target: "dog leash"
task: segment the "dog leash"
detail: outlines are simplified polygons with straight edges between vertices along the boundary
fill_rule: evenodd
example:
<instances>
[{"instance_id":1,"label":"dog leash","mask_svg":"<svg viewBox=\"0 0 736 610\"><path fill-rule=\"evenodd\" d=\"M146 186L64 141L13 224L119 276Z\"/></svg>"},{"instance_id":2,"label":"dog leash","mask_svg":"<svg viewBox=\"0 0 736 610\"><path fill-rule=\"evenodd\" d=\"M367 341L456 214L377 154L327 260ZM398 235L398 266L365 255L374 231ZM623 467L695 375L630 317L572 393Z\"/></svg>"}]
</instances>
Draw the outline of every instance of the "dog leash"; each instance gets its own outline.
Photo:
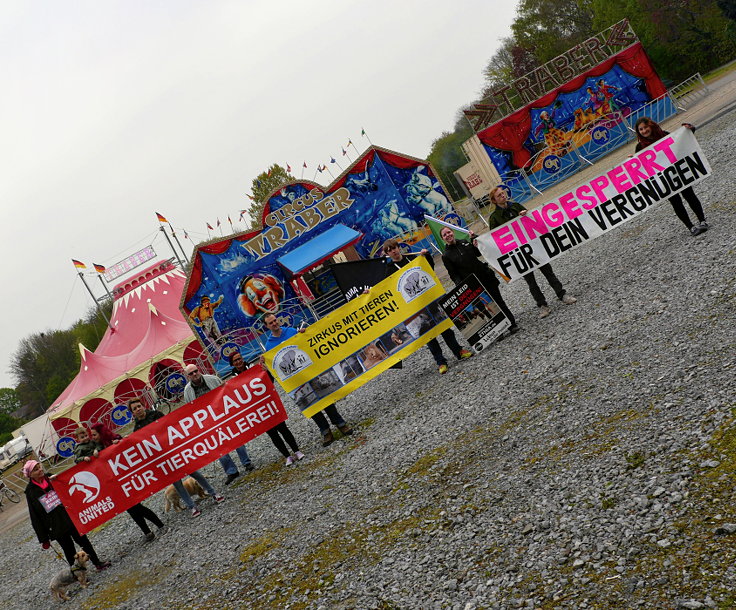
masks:
<instances>
[{"instance_id":1,"label":"dog leash","mask_svg":"<svg viewBox=\"0 0 736 610\"><path fill-rule=\"evenodd\" d=\"M55 553L57 558L61 560L66 561L60 551L56 548L52 542L50 542L50 546L51 548Z\"/></svg>"}]
</instances>

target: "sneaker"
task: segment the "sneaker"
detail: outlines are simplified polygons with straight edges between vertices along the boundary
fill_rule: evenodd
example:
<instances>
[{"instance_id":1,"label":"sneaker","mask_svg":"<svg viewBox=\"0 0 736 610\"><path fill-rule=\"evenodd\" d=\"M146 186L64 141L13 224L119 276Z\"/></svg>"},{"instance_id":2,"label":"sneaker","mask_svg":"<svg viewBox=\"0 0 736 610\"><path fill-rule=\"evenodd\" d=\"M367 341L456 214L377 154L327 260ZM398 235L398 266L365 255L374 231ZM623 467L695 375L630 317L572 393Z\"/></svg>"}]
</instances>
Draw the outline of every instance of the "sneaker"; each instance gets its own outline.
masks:
<instances>
[{"instance_id":1,"label":"sneaker","mask_svg":"<svg viewBox=\"0 0 736 610\"><path fill-rule=\"evenodd\" d=\"M541 319L545 318L550 315L551 311L551 309L546 305L544 305L539 307L539 318Z\"/></svg>"},{"instance_id":2,"label":"sneaker","mask_svg":"<svg viewBox=\"0 0 736 610\"><path fill-rule=\"evenodd\" d=\"M343 426L338 426L338 427L342 434L348 436L353 434L353 430L349 425L345 424L341 425Z\"/></svg>"},{"instance_id":3,"label":"sneaker","mask_svg":"<svg viewBox=\"0 0 736 610\"><path fill-rule=\"evenodd\" d=\"M704 229L701 229L699 225L692 225L694 226L690 227L690 231L693 236L696 236L704 232Z\"/></svg>"},{"instance_id":4,"label":"sneaker","mask_svg":"<svg viewBox=\"0 0 736 610\"><path fill-rule=\"evenodd\" d=\"M239 474L241 473L237 472L232 474L227 475L226 479L224 481L224 485L227 486L229 485L236 479L241 475Z\"/></svg>"},{"instance_id":5,"label":"sneaker","mask_svg":"<svg viewBox=\"0 0 736 610\"><path fill-rule=\"evenodd\" d=\"M295 459L293 456L290 456L286 458L286 460L285 464L287 467L292 465L294 463Z\"/></svg>"},{"instance_id":6,"label":"sneaker","mask_svg":"<svg viewBox=\"0 0 736 610\"><path fill-rule=\"evenodd\" d=\"M223 496L219 494L215 494L214 497L214 501L219 504L225 500L224 496Z\"/></svg>"},{"instance_id":7,"label":"sneaker","mask_svg":"<svg viewBox=\"0 0 736 610\"><path fill-rule=\"evenodd\" d=\"M196 507L194 507L191 509L191 513L192 517L198 517L201 515L201 511Z\"/></svg>"},{"instance_id":8,"label":"sneaker","mask_svg":"<svg viewBox=\"0 0 736 610\"><path fill-rule=\"evenodd\" d=\"M322 441L322 446L324 447L328 446L334 442L334 438L332 433L329 429L323 436Z\"/></svg>"},{"instance_id":9,"label":"sneaker","mask_svg":"<svg viewBox=\"0 0 736 610\"><path fill-rule=\"evenodd\" d=\"M305 458L305 455L300 451L296 451L294 455L295 459L300 461Z\"/></svg>"},{"instance_id":10,"label":"sneaker","mask_svg":"<svg viewBox=\"0 0 736 610\"><path fill-rule=\"evenodd\" d=\"M447 364L443 364L439 366L439 374L441 375L445 374L448 370L448 366Z\"/></svg>"},{"instance_id":11,"label":"sneaker","mask_svg":"<svg viewBox=\"0 0 736 610\"><path fill-rule=\"evenodd\" d=\"M96 566L97 571L102 571L107 569L112 566L111 562L107 561L102 562Z\"/></svg>"},{"instance_id":12,"label":"sneaker","mask_svg":"<svg viewBox=\"0 0 736 610\"><path fill-rule=\"evenodd\" d=\"M157 529L157 533L158 537L164 536L169 531L167 526L165 525L162 526Z\"/></svg>"},{"instance_id":13,"label":"sneaker","mask_svg":"<svg viewBox=\"0 0 736 610\"><path fill-rule=\"evenodd\" d=\"M462 360L470 358L473 356L473 352L470 352L472 351L466 349L462 349L459 355L459 359Z\"/></svg>"},{"instance_id":14,"label":"sneaker","mask_svg":"<svg viewBox=\"0 0 736 610\"><path fill-rule=\"evenodd\" d=\"M245 466L246 471L250 472L255 470L255 466L251 463L250 463Z\"/></svg>"},{"instance_id":15,"label":"sneaker","mask_svg":"<svg viewBox=\"0 0 736 610\"><path fill-rule=\"evenodd\" d=\"M145 534L145 540L146 542L150 542L154 541L155 537L155 535L153 532L149 532Z\"/></svg>"},{"instance_id":16,"label":"sneaker","mask_svg":"<svg viewBox=\"0 0 736 610\"><path fill-rule=\"evenodd\" d=\"M567 304L568 305L573 304L577 302L576 298L567 294L564 294L562 298L559 300L561 300L563 304Z\"/></svg>"},{"instance_id":17,"label":"sneaker","mask_svg":"<svg viewBox=\"0 0 736 610\"><path fill-rule=\"evenodd\" d=\"M701 230L701 232L703 231L707 231L709 228L709 224L704 220L700 222L699 223L698 225Z\"/></svg>"}]
</instances>

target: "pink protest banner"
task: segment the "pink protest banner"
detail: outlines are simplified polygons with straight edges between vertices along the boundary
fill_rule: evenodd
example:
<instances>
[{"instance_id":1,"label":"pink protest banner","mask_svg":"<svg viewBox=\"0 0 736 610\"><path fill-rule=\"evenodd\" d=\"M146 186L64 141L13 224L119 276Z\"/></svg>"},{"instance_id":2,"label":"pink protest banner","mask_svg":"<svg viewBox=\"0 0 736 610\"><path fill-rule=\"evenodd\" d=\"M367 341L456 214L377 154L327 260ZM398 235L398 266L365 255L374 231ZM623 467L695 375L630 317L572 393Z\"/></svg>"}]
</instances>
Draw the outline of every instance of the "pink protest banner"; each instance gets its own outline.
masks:
<instances>
[{"instance_id":1,"label":"pink protest banner","mask_svg":"<svg viewBox=\"0 0 736 610\"><path fill-rule=\"evenodd\" d=\"M568 251L602 235L644 213L652 206L695 184L711 174L711 168L692 132L682 127L607 171L557 198L478 237L477 245L483 256L492 267L499 270L513 281L560 256Z\"/></svg>"},{"instance_id":2,"label":"pink protest banner","mask_svg":"<svg viewBox=\"0 0 736 610\"><path fill-rule=\"evenodd\" d=\"M103 451L89 462L83 462L55 477L54 486L77 529L82 534L86 533L174 482L242 445L287 419L284 407L267 374L261 366L255 366L173 412L149 424Z\"/></svg>"}]
</instances>

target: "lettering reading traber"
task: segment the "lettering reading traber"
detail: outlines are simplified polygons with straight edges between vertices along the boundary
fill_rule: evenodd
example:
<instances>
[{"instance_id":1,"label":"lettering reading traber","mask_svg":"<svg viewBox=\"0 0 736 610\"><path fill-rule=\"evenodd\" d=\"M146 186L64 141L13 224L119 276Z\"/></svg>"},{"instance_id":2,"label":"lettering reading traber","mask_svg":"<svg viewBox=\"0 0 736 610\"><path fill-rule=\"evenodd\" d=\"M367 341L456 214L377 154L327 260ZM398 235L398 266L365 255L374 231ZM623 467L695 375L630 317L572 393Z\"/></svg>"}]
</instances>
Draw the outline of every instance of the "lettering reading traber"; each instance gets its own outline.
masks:
<instances>
[{"instance_id":1,"label":"lettering reading traber","mask_svg":"<svg viewBox=\"0 0 736 610\"><path fill-rule=\"evenodd\" d=\"M373 326L388 318L391 314L397 312L399 307L395 300L395 296L392 291L386 290L341 320L335 322L323 330L309 338L309 346L318 359L328 355L342 345L358 337Z\"/></svg>"}]
</instances>

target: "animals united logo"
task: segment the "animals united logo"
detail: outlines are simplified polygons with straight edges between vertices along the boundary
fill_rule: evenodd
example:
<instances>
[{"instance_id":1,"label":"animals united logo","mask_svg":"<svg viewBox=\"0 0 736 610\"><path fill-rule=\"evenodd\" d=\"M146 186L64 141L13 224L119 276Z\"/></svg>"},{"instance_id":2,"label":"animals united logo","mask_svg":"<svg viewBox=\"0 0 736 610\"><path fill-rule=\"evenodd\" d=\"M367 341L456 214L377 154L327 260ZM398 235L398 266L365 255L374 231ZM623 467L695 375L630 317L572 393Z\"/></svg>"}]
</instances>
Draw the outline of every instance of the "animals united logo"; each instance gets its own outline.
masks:
<instances>
[{"instance_id":1,"label":"animals united logo","mask_svg":"<svg viewBox=\"0 0 736 610\"><path fill-rule=\"evenodd\" d=\"M70 478L69 495L71 496L78 492L84 494L83 503L91 503L98 497L100 490L100 483L97 477L93 474L87 471L80 471Z\"/></svg>"}]
</instances>

